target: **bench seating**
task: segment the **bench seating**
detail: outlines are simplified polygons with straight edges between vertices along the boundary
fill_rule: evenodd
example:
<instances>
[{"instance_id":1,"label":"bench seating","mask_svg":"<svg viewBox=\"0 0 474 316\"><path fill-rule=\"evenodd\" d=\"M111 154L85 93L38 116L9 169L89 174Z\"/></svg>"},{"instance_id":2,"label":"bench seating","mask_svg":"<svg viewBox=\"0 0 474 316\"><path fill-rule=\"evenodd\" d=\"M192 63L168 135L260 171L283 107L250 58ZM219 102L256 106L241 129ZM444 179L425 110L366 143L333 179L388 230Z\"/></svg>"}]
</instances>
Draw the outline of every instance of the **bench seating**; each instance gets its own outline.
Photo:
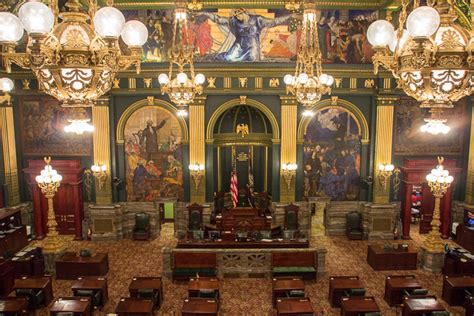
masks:
<instances>
[{"instance_id":1,"label":"bench seating","mask_svg":"<svg viewBox=\"0 0 474 316\"><path fill-rule=\"evenodd\" d=\"M278 252L276 251L272 253L272 277L291 276L298 276L304 279L316 280L317 274L317 255L315 251L298 251Z\"/></svg>"},{"instance_id":2,"label":"bench seating","mask_svg":"<svg viewBox=\"0 0 474 316\"><path fill-rule=\"evenodd\" d=\"M216 277L217 258L216 253L208 252L174 252L173 255L173 267L172 276L174 280L182 279L187 280L191 277L195 277L197 275L205 277Z\"/></svg>"}]
</instances>

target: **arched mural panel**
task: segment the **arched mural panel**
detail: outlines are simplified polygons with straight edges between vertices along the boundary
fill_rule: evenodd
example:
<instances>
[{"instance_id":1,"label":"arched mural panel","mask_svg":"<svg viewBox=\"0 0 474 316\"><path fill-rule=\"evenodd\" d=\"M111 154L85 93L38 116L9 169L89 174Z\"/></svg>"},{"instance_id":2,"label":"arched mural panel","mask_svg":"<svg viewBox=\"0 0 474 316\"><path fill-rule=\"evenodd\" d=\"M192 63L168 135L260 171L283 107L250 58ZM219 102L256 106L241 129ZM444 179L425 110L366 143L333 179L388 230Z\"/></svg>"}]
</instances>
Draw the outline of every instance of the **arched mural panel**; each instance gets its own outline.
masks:
<instances>
[{"instance_id":1,"label":"arched mural panel","mask_svg":"<svg viewBox=\"0 0 474 316\"><path fill-rule=\"evenodd\" d=\"M127 201L152 201L160 197L176 197L182 199L184 195L183 183L182 148L183 132L179 121L173 113L159 106L144 106L135 111L128 119L124 129Z\"/></svg>"},{"instance_id":2,"label":"arched mural panel","mask_svg":"<svg viewBox=\"0 0 474 316\"><path fill-rule=\"evenodd\" d=\"M330 106L318 110L307 126L304 136L303 149L304 172L303 193L305 197L327 196L334 200L358 200L360 188L361 144L361 134L360 125L352 113L342 107Z\"/></svg>"}]
</instances>

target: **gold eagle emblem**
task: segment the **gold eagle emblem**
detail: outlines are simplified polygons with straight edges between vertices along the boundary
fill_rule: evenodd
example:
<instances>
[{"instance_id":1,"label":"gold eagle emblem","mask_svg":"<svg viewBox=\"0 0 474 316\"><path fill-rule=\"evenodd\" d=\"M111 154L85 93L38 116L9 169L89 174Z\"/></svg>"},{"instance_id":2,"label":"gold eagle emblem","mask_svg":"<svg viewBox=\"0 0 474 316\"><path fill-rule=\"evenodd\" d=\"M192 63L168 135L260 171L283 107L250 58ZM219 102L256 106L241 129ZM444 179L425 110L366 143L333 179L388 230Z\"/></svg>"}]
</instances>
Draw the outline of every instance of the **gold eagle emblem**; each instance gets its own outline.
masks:
<instances>
[{"instance_id":1,"label":"gold eagle emblem","mask_svg":"<svg viewBox=\"0 0 474 316\"><path fill-rule=\"evenodd\" d=\"M238 124L236 128L236 132L237 134L241 134L242 137L244 137L249 134L249 128L247 124L246 124L240 123L242 124Z\"/></svg>"}]
</instances>

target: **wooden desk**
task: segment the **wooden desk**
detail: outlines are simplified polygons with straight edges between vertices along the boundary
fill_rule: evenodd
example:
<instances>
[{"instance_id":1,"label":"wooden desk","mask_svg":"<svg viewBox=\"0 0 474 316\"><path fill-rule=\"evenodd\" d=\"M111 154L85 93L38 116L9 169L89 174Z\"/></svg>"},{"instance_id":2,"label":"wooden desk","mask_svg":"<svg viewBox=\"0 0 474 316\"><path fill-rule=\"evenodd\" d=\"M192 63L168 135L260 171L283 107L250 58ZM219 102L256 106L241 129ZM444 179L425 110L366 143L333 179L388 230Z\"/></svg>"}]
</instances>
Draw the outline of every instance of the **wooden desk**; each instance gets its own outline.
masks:
<instances>
[{"instance_id":1,"label":"wooden desk","mask_svg":"<svg viewBox=\"0 0 474 316\"><path fill-rule=\"evenodd\" d=\"M79 290L91 290L95 292L100 291L102 295L102 302L101 306L104 306L108 300L108 292L107 279L103 277L81 277L76 280L71 287L74 296L79 296L78 293Z\"/></svg>"},{"instance_id":2,"label":"wooden desk","mask_svg":"<svg viewBox=\"0 0 474 316\"><path fill-rule=\"evenodd\" d=\"M416 298L405 298L403 305L402 316L410 316L421 315L430 313L434 311L445 311L445 310L441 303L434 297Z\"/></svg>"},{"instance_id":3,"label":"wooden desk","mask_svg":"<svg viewBox=\"0 0 474 316\"><path fill-rule=\"evenodd\" d=\"M456 256L449 254L449 253L445 255L444 263L442 273L443 271L443 275L451 276L455 276L474 275L474 260L467 257L463 254L458 252Z\"/></svg>"},{"instance_id":4,"label":"wooden desk","mask_svg":"<svg viewBox=\"0 0 474 316\"><path fill-rule=\"evenodd\" d=\"M56 300L53 304L50 309L50 315L54 316L59 313L66 312L71 312L78 316L92 316L92 304L90 298L78 297L61 297Z\"/></svg>"},{"instance_id":5,"label":"wooden desk","mask_svg":"<svg viewBox=\"0 0 474 316\"><path fill-rule=\"evenodd\" d=\"M354 276L354 277L330 277L329 300L332 307L341 307L341 299L343 295L344 291L346 291L355 288L363 288L362 282L360 281L358 277Z\"/></svg>"},{"instance_id":6,"label":"wooden desk","mask_svg":"<svg viewBox=\"0 0 474 316\"><path fill-rule=\"evenodd\" d=\"M384 298L388 305L391 306L403 304L403 296L404 290L409 290L418 289L422 288L421 284L412 276L397 276L393 277L386 277L385 292Z\"/></svg>"},{"instance_id":7,"label":"wooden desk","mask_svg":"<svg viewBox=\"0 0 474 316\"><path fill-rule=\"evenodd\" d=\"M77 255L73 252L66 252L60 257L56 261L56 279L76 279L83 276L103 276L107 274L109 268L108 259L108 253L97 253L90 257L81 257Z\"/></svg>"},{"instance_id":8,"label":"wooden desk","mask_svg":"<svg viewBox=\"0 0 474 316\"><path fill-rule=\"evenodd\" d=\"M153 316L153 312L154 304L152 300L143 299L137 298L121 298L115 310L115 313L120 316L128 316L129 314L138 315L149 316Z\"/></svg>"},{"instance_id":9,"label":"wooden desk","mask_svg":"<svg viewBox=\"0 0 474 316\"><path fill-rule=\"evenodd\" d=\"M454 306L463 306L465 301L465 297L464 290L474 288L474 277L469 276L461 277L451 277L445 276L443 281L442 296L443 300L445 300L449 305Z\"/></svg>"},{"instance_id":10,"label":"wooden desk","mask_svg":"<svg viewBox=\"0 0 474 316\"><path fill-rule=\"evenodd\" d=\"M356 316L362 313L377 312L381 312L374 298L372 297L346 297L342 298L341 305L341 316Z\"/></svg>"},{"instance_id":11,"label":"wooden desk","mask_svg":"<svg viewBox=\"0 0 474 316\"><path fill-rule=\"evenodd\" d=\"M272 283L272 293L273 293L272 297L273 305L274 307L276 304L277 298L285 297L287 293L291 291L292 290L300 290L304 291L305 289L305 285L302 279L298 278L273 278Z\"/></svg>"},{"instance_id":12,"label":"wooden desk","mask_svg":"<svg viewBox=\"0 0 474 316\"><path fill-rule=\"evenodd\" d=\"M182 316L217 316L218 312L218 304L217 300L213 299L201 298L186 298L183 303L182 312Z\"/></svg>"},{"instance_id":13,"label":"wooden desk","mask_svg":"<svg viewBox=\"0 0 474 316\"><path fill-rule=\"evenodd\" d=\"M218 230L225 231L239 230L246 231L271 230L272 216L265 216L265 210L256 208L234 208L227 210L223 211L223 213L216 216L216 226Z\"/></svg>"},{"instance_id":14,"label":"wooden desk","mask_svg":"<svg viewBox=\"0 0 474 316\"><path fill-rule=\"evenodd\" d=\"M15 279L14 290L21 289L43 290L45 299L44 306L48 306L53 299L53 294L51 278L47 277L24 277L20 279Z\"/></svg>"},{"instance_id":15,"label":"wooden desk","mask_svg":"<svg viewBox=\"0 0 474 316\"><path fill-rule=\"evenodd\" d=\"M161 306L164 298L163 294L162 281L161 277L134 277L130 285L129 284L129 289L130 297L138 298L138 291L142 289L152 289L155 293L158 292L159 294L159 306Z\"/></svg>"},{"instance_id":16,"label":"wooden desk","mask_svg":"<svg viewBox=\"0 0 474 316\"><path fill-rule=\"evenodd\" d=\"M189 280L188 287L188 291L189 297L198 297L199 291L205 289L215 290L215 291L219 292L219 279L215 278L203 277L199 277L201 278L190 278Z\"/></svg>"},{"instance_id":17,"label":"wooden desk","mask_svg":"<svg viewBox=\"0 0 474 316\"><path fill-rule=\"evenodd\" d=\"M235 241L235 236L230 240L224 240L225 238L223 235L221 240L214 241L210 240L199 241L189 240L178 241L177 248L200 248L204 249L227 248L243 249L252 248L252 249L259 248L309 248L309 241L305 240L297 241L299 240L291 241L245 241L241 242Z\"/></svg>"},{"instance_id":18,"label":"wooden desk","mask_svg":"<svg viewBox=\"0 0 474 316\"><path fill-rule=\"evenodd\" d=\"M457 226L456 231L456 240L455 240L459 245L467 250L472 253L474 253L474 229L470 229L463 224L461 224Z\"/></svg>"},{"instance_id":19,"label":"wooden desk","mask_svg":"<svg viewBox=\"0 0 474 316\"><path fill-rule=\"evenodd\" d=\"M291 315L310 314L314 315L314 311L311 302L309 298L280 298L276 300L277 315Z\"/></svg>"},{"instance_id":20,"label":"wooden desk","mask_svg":"<svg viewBox=\"0 0 474 316\"><path fill-rule=\"evenodd\" d=\"M5 296L9 295L13 288L14 282L14 272L13 274L14 269L13 265L10 259L6 260L0 258L0 296Z\"/></svg>"},{"instance_id":21,"label":"wooden desk","mask_svg":"<svg viewBox=\"0 0 474 316\"><path fill-rule=\"evenodd\" d=\"M42 251L35 248L29 249L16 254L12 259L12 264L14 268L14 275L17 279L23 276L40 276L44 275L45 269L45 265L44 258L42 254Z\"/></svg>"},{"instance_id":22,"label":"wooden desk","mask_svg":"<svg viewBox=\"0 0 474 316\"><path fill-rule=\"evenodd\" d=\"M0 312L2 315L9 316L25 316L31 314L28 310L28 302L26 298L10 297L5 297L1 299L0 300Z\"/></svg>"},{"instance_id":23,"label":"wooden desk","mask_svg":"<svg viewBox=\"0 0 474 316\"><path fill-rule=\"evenodd\" d=\"M417 270L417 257L418 253L410 249L406 251L397 249L389 250L385 250L383 246L379 245L368 245L367 263L376 271L393 270Z\"/></svg>"},{"instance_id":24,"label":"wooden desk","mask_svg":"<svg viewBox=\"0 0 474 316\"><path fill-rule=\"evenodd\" d=\"M21 224L21 213L19 209L9 210L9 209L0 210L0 257L6 252L10 252L12 255L28 245L28 240L26 230L26 226Z\"/></svg>"}]
</instances>

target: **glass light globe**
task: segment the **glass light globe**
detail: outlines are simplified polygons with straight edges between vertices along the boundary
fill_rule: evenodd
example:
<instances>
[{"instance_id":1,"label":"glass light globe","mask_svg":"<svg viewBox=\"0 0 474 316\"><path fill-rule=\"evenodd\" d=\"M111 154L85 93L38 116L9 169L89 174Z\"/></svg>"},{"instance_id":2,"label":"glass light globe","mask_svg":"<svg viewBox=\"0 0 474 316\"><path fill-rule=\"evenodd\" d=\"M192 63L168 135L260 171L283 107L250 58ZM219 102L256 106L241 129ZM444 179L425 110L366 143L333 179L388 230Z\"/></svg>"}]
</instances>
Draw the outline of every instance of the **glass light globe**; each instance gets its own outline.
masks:
<instances>
[{"instance_id":1,"label":"glass light globe","mask_svg":"<svg viewBox=\"0 0 474 316\"><path fill-rule=\"evenodd\" d=\"M377 20L371 24L367 30L367 38L370 44L375 47L384 47L390 44L393 40L395 36L395 31L393 25L389 22L385 20Z\"/></svg>"},{"instance_id":2,"label":"glass light globe","mask_svg":"<svg viewBox=\"0 0 474 316\"><path fill-rule=\"evenodd\" d=\"M188 114L187 110L178 110L177 115L181 117L184 117L188 115Z\"/></svg>"},{"instance_id":3,"label":"glass light globe","mask_svg":"<svg viewBox=\"0 0 474 316\"><path fill-rule=\"evenodd\" d=\"M335 80L333 76L329 75L328 74L329 79L328 77L328 81L327 85L330 86L332 86L334 82L334 80Z\"/></svg>"},{"instance_id":4,"label":"glass light globe","mask_svg":"<svg viewBox=\"0 0 474 316\"><path fill-rule=\"evenodd\" d=\"M20 40L23 36L24 30L23 26L20 20L13 14L6 12L0 12L0 42L16 42Z\"/></svg>"},{"instance_id":5,"label":"glass light globe","mask_svg":"<svg viewBox=\"0 0 474 316\"><path fill-rule=\"evenodd\" d=\"M285 75L283 79L285 84L288 85L292 85L294 82L294 77L292 75L288 74L286 75Z\"/></svg>"},{"instance_id":6,"label":"glass light globe","mask_svg":"<svg viewBox=\"0 0 474 316\"><path fill-rule=\"evenodd\" d=\"M396 33L391 43L389 43L389 47L392 52L394 52L396 48L397 42L399 51L403 49L404 46L410 37L410 36L409 32L405 29L404 28L401 38L398 39L396 35Z\"/></svg>"},{"instance_id":7,"label":"glass light globe","mask_svg":"<svg viewBox=\"0 0 474 316\"><path fill-rule=\"evenodd\" d=\"M308 75L306 73L302 73L298 76L298 80L302 85L303 83L303 85L307 83L308 79Z\"/></svg>"},{"instance_id":8,"label":"glass light globe","mask_svg":"<svg viewBox=\"0 0 474 316\"><path fill-rule=\"evenodd\" d=\"M159 75L158 80L160 84L161 85L167 85L169 82L169 78L167 74L163 73Z\"/></svg>"},{"instance_id":9,"label":"glass light globe","mask_svg":"<svg viewBox=\"0 0 474 316\"><path fill-rule=\"evenodd\" d=\"M5 78L0 78L0 91L4 92L9 92L13 90L14 86L14 82L9 78L3 77Z\"/></svg>"},{"instance_id":10,"label":"glass light globe","mask_svg":"<svg viewBox=\"0 0 474 316\"><path fill-rule=\"evenodd\" d=\"M18 15L21 22L28 33L33 34L41 34L45 35L51 31L54 25L54 15L50 8L44 4L40 2L26 2L20 7Z\"/></svg>"},{"instance_id":11,"label":"glass light globe","mask_svg":"<svg viewBox=\"0 0 474 316\"><path fill-rule=\"evenodd\" d=\"M125 19L121 11L113 7L103 7L97 11L94 17L94 26L95 30L99 36L104 37L118 38L121 34L125 23Z\"/></svg>"},{"instance_id":12,"label":"glass light globe","mask_svg":"<svg viewBox=\"0 0 474 316\"><path fill-rule=\"evenodd\" d=\"M306 117L310 117L314 116L315 113L313 111L309 110L304 110L302 114L302 115Z\"/></svg>"},{"instance_id":13,"label":"glass light globe","mask_svg":"<svg viewBox=\"0 0 474 316\"><path fill-rule=\"evenodd\" d=\"M126 45L133 47L137 47L141 46L145 44L148 38L148 30L146 26L142 22L135 20L130 21L126 22L122 30L121 36Z\"/></svg>"},{"instance_id":14,"label":"glass light globe","mask_svg":"<svg viewBox=\"0 0 474 316\"><path fill-rule=\"evenodd\" d=\"M427 6L421 6L416 9L409 14L407 21L407 27L409 34L413 37L429 37L434 34L437 30L440 24L440 16L437 10L431 7Z\"/></svg>"},{"instance_id":15,"label":"glass light globe","mask_svg":"<svg viewBox=\"0 0 474 316\"><path fill-rule=\"evenodd\" d=\"M195 83L199 85L202 85L205 81L205 76L202 74L200 73L196 75L195 78Z\"/></svg>"},{"instance_id":16,"label":"glass light globe","mask_svg":"<svg viewBox=\"0 0 474 316\"><path fill-rule=\"evenodd\" d=\"M182 72L177 75L177 79L180 84L185 84L188 79L187 75L185 75L187 74Z\"/></svg>"}]
</instances>

